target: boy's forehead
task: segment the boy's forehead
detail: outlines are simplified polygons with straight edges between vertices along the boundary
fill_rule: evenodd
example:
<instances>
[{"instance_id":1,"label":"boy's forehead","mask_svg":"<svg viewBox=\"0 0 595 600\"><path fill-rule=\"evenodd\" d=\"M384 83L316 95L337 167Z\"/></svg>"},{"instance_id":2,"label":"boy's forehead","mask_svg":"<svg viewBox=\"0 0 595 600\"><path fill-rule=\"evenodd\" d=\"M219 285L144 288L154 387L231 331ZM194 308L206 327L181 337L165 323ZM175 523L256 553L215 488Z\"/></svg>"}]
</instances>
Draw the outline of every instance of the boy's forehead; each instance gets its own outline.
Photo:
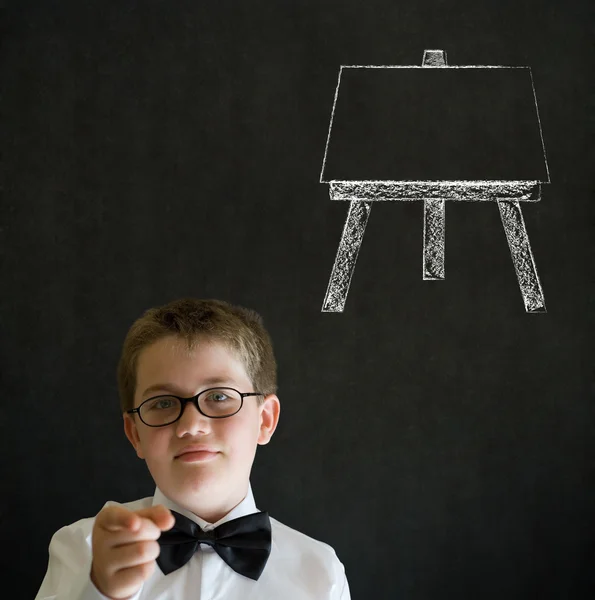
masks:
<instances>
[{"instance_id":1,"label":"boy's forehead","mask_svg":"<svg viewBox=\"0 0 595 600\"><path fill-rule=\"evenodd\" d=\"M236 352L220 341L212 339L202 339L196 340L190 349L186 340L177 336L167 336L146 347L139 355L137 365L137 392L143 393L144 388L159 383L176 383L175 379L193 381L196 377L202 381L219 382L238 379L242 380L248 377L244 364Z\"/></svg>"}]
</instances>

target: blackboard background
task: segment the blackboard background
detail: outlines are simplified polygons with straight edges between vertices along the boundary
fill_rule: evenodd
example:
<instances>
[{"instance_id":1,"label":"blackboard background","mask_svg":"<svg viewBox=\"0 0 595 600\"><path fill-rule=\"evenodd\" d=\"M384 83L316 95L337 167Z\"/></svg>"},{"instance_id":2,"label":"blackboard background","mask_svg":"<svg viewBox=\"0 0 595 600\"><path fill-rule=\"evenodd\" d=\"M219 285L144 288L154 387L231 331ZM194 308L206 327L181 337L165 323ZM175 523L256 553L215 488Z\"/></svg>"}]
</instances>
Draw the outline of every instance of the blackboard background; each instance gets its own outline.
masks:
<instances>
[{"instance_id":1,"label":"blackboard background","mask_svg":"<svg viewBox=\"0 0 595 600\"><path fill-rule=\"evenodd\" d=\"M353 599L592 598L595 524L595 430L593 324L594 127L595 89L594 9L590 0L469 2L367 0L290 2L17 1L6 6L2 20L2 194L0 218L1 417L3 460L1 513L2 587L16 598L33 598L45 573L49 538L60 526L97 513L106 500L129 501L154 492L150 475L124 436L116 392L115 367L126 328L148 307L185 295L222 298L260 310L276 344L282 416L272 443L258 451L251 481L258 506L290 526L331 544L346 567ZM452 203L447 206L446 281L425 283L421 277L422 203L379 204L372 213L343 315L320 311L347 208L346 203L332 202L319 178L339 66L343 64L420 64L425 48L446 49L449 64L531 65L551 176L540 203L524 205L524 215L547 304L548 314L525 314L497 207L489 203Z\"/></svg>"}]
</instances>

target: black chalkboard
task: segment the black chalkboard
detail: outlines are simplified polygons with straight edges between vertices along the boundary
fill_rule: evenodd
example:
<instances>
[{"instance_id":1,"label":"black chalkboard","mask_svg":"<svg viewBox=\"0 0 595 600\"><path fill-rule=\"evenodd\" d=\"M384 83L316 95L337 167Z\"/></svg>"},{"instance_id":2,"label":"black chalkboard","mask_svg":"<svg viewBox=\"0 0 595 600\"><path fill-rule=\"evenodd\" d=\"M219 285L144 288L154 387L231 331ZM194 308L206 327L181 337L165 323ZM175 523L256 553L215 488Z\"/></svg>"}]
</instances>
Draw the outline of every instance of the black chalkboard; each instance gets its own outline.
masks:
<instances>
[{"instance_id":1,"label":"black chalkboard","mask_svg":"<svg viewBox=\"0 0 595 600\"><path fill-rule=\"evenodd\" d=\"M116 388L116 365L127 328L144 310L182 296L223 299L259 310L273 338L279 366L280 424L270 444L258 449L251 480L257 505L291 527L330 544L345 565L353 599L591 599L595 591L595 428L593 322L595 56L592 1L520 0L514 2L351 0L172 2L8 0L3 10L1 68L0 322L0 426L4 452L0 516L3 586L15 598L34 598L46 570L50 537L61 526L97 513L108 499L124 502L153 494L153 482L124 435ZM422 279L424 202L374 202L344 311L321 311L349 203L330 199L329 177L362 177L433 178L529 178L541 188L521 204L548 311L526 312L496 202L447 202L445 277L435 282ZM502 70L399 69L402 79L385 87L382 79L397 71L348 68L354 65L420 66L426 49L443 49L451 65L502 65ZM337 100L337 136L329 139L328 177L321 178L340 67L347 94ZM352 143L346 152L333 153L338 142ZM429 160L438 143L441 160ZM371 105L368 90L380 86Z\"/></svg>"}]
</instances>

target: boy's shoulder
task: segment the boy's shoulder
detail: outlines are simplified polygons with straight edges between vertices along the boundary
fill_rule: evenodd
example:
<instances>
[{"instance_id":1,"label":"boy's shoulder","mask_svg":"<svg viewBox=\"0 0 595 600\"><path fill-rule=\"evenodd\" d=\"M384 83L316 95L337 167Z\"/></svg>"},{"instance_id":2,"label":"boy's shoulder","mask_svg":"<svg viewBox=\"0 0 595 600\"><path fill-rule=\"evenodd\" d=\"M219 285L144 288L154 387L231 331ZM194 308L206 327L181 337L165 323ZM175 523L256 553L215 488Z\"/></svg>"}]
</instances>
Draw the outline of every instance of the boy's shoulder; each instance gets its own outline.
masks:
<instances>
[{"instance_id":1,"label":"boy's shoulder","mask_svg":"<svg viewBox=\"0 0 595 600\"><path fill-rule=\"evenodd\" d=\"M324 562L331 563L338 560L334 548L328 544L324 542L311 537L304 533L292 528L272 517L270 517L272 533L272 538L273 546L277 546L278 550L284 554L293 554L297 558L307 555L312 556L314 555Z\"/></svg>"},{"instance_id":2,"label":"boy's shoulder","mask_svg":"<svg viewBox=\"0 0 595 600\"><path fill-rule=\"evenodd\" d=\"M291 543L318 549L323 552L333 548L325 543L312 537L281 522L270 515L271 527L274 537L285 543Z\"/></svg>"}]
</instances>

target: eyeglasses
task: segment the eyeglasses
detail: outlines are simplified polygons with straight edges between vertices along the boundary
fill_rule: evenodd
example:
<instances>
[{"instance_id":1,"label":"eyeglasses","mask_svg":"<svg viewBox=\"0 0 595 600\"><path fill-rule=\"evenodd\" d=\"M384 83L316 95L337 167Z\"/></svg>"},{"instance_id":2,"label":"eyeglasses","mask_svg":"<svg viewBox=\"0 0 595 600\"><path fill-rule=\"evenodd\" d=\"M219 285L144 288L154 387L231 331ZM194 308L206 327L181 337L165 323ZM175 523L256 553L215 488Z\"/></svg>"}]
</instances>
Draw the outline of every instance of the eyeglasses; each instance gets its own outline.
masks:
<instances>
[{"instance_id":1,"label":"eyeglasses","mask_svg":"<svg viewBox=\"0 0 595 600\"><path fill-rule=\"evenodd\" d=\"M226 418L232 416L240 411L243 405L243 398L251 396L263 396L264 394L258 392L250 393L242 393L232 388L209 388L190 398L182 398L171 395L163 395L150 398L144 401L139 407L126 411L129 414L137 413L144 424L151 427L160 427L172 424L182 416L185 407L188 402L192 402L203 415L210 418Z\"/></svg>"}]
</instances>

